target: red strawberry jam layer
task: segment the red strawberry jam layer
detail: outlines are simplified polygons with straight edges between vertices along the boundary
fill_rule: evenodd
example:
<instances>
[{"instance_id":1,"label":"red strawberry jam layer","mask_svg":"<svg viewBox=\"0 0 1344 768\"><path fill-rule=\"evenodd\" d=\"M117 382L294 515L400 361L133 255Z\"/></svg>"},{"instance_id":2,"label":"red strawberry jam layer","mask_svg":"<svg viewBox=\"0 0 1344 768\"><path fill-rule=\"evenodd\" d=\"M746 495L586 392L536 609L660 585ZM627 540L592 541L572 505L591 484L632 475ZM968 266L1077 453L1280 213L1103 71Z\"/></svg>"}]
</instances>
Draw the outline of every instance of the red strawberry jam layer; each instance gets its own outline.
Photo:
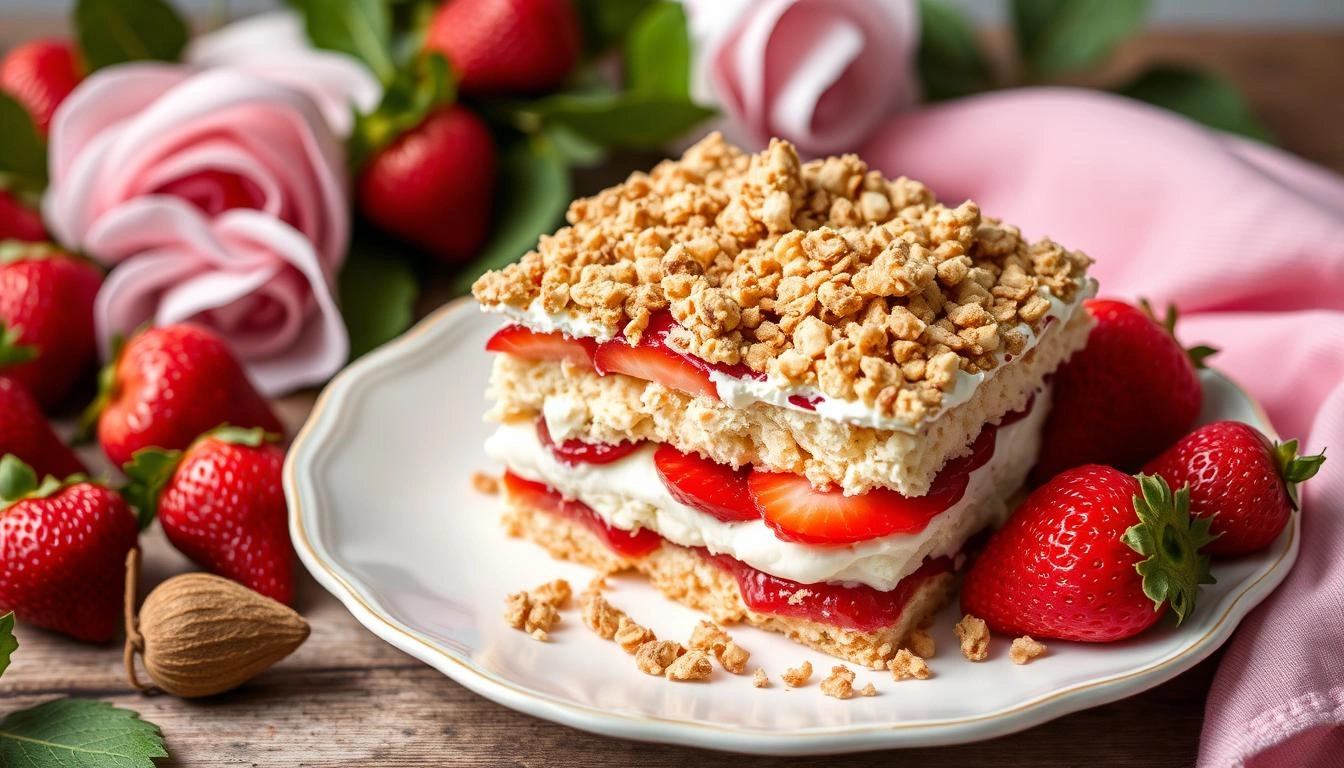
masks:
<instances>
[{"instance_id":1,"label":"red strawberry jam layer","mask_svg":"<svg viewBox=\"0 0 1344 768\"><path fill-rule=\"evenodd\" d=\"M869 586L832 583L804 584L765 573L727 555L710 553L706 548L694 548L698 556L735 576L744 604L757 613L809 620L859 631L874 631L895 624L911 599L928 580L954 570L953 560L947 557L927 559L917 570L900 581L893 590L884 592ZM536 509L581 523L596 534L614 552L625 557L640 558L656 550L665 540L648 529L633 533L612 527L593 510L582 502L567 499L545 484L527 480L507 471L502 479L509 499Z\"/></svg>"},{"instance_id":2,"label":"red strawberry jam layer","mask_svg":"<svg viewBox=\"0 0 1344 768\"><path fill-rule=\"evenodd\" d=\"M544 418L538 418L537 423L537 433L539 442L560 462L571 465L578 464L608 464L623 458L638 449L642 443L634 441L623 441L619 443L591 443L576 439L567 439L557 443L552 438Z\"/></svg>"}]
</instances>

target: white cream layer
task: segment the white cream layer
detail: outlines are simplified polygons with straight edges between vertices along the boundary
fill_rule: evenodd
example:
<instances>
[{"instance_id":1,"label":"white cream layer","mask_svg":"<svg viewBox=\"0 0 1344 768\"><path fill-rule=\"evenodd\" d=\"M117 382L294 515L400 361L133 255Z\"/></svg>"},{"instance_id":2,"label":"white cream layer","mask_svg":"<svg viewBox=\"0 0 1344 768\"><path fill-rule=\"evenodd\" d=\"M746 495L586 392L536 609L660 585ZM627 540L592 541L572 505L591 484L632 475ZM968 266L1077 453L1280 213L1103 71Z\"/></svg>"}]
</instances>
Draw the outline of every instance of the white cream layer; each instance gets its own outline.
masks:
<instances>
[{"instance_id":1,"label":"white cream layer","mask_svg":"<svg viewBox=\"0 0 1344 768\"><path fill-rule=\"evenodd\" d=\"M774 379L760 380L739 378L717 371L710 372L710 380L715 384L719 399L732 408L739 409L756 402L799 411L813 410L823 418L876 429L914 433L949 410L970 400L979 386L1012 362L1002 361L1006 351L1001 349L993 354L1001 363L991 370L974 374L959 370L953 390L945 393L939 407L928 412L920 424L912 425L899 419L883 416L862 402L829 397L813 386L796 386ZM606 341L613 337L592 322L564 313L550 313L541 308L539 299L525 310L504 306L496 310L513 320L534 330L545 332L559 331L571 336ZM1038 344L1042 335L1051 332L1051 327L1063 327L1081 307L1083 300L1096 294L1096 281L1081 277L1073 302L1063 302L1043 286L1038 290L1051 304L1046 316L1055 318L1043 326L1042 334L1038 335L1025 323L1017 327L1028 339L1019 359ZM810 409L792 402L790 398L801 398L815 405Z\"/></svg>"},{"instance_id":2,"label":"white cream layer","mask_svg":"<svg viewBox=\"0 0 1344 768\"><path fill-rule=\"evenodd\" d=\"M1006 498L1021 486L1038 453L1040 428L1049 409L1048 392L1040 392L1030 415L998 432L995 453L989 462L972 473L964 498L932 520L924 530L915 534L899 534L849 545L821 546L781 541L763 521L725 523L673 499L658 474L653 460L654 446L647 445L619 460L605 465L560 463L537 439L535 426L527 423L502 426L485 444L487 454L521 477L550 486L566 496L584 502L613 527L625 530L651 529L674 543L730 556L766 573L802 583L835 582L862 583L887 592L929 557L957 555L969 537L987 525L1000 522L1007 515Z\"/></svg>"}]
</instances>

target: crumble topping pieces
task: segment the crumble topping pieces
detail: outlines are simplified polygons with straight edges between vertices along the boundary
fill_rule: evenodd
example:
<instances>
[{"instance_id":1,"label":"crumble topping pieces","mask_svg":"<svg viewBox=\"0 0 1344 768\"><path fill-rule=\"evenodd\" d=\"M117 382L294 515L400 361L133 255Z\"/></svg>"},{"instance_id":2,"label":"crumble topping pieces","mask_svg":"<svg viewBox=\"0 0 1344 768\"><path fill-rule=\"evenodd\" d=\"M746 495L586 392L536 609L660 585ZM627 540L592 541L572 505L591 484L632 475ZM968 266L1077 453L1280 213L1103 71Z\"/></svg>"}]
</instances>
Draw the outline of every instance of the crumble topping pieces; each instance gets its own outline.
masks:
<instances>
[{"instance_id":1,"label":"crumble topping pieces","mask_svg":"<svg viewBox=\"0 0 1344 768\"><path fill-rule=\"evenodd\" d=\"M752 679L752 683L755 688L765 688L771 686L768 677L763 668L758 668L753 672Z\"/></svg>"},{"instance_id":2,"label":"crumble topping pieces","mask_svg":"<svg viewBox=\"0 0 1344 768\"><path fill-rule=\"evenodd\" d=\"M861 696L868 697L877 696L877 690L872 682L870 682L857 692Z\"/></svg>"},{"instance_id":3,"label":"crumble topping pieces","mask_svg":"<svg viewBox=\"0 0 1344 768\"><path fill-rule=\"evenodd\" d=\"M733 674L740 674L744 672L751 653L736 644L728 633L712 622L700 620L695 628L689 641L689 647L711 654L718 660L725 670Z\"/></svg>"},{"instance_id":4,"label":"crumble topping pieces","mask_svg":"<svg viewBox=\"0 0 1344 768\"><path fill-rule=\"evenodd\" d=\"M568 208L568 226L546 237L517 263L481 276L472 291L484 306L524 309L536 302L543 311L577 316L633 343L641 337L653 312L669 310L677 322L668 342L710 363L740 364L798 385L814 385L832 398L859 400L883 414L916 422L954 386L957 368L972 373L997 367L1000 353L1021 354L1027 340L1021 324L1039 332L1050 303L1044 293L1072 302L1090 259L1047 240L1028 244L1016 229L984 216L972 201L950 208L937 202L926 186L905 178L887 180L852 154L802 163L792 145L776 139L761 154L749 155L712 133L676 161L667 161Z\"/></svg>"},{"instance_id":5,"label":"crumble topping pieces","mask_svg":"<svg viewBox=\"0 0 1344 768\"><path fill-rule=\"evenodd\" d=\"M635 653L635 664L641 671L654 676L661 676L678 658L687 653L686 649L678 643L671 641L659 641L655 640L646 642L639 646Z\"/></svg>"},{"instance_id":6,"label":"crumble topping pieces","mask_svg":"<svg viewBox=\"0 0 1344 768\"><path fill-rule=\"evenodd\" d=\"M556 580L540 586L530 592L524 591L513 593L507 596L504 618L511 627L527 633L539 641L548 641L548 633L560 620L559 609L565 607L569 601L571 592L569 584L563 580Z\"/></svg>"},{"instance_id":7,"label":"crumble topping pieces","mask_svg":"<svg viewBox=\"0 0 1344 768\"><path fill-rule=\"evenodd\" d=\"M674 681L699 681L708 680L712 674L712 666L708 657L703 651L691 650L672 662L665 671L665 678Z\"/></svg>"},{"instance_id":8,"label":"crumble topping pieces","mask_svg":"<svg viewBox=\"0 0 1344 768\"><path fill-rule=\"evenodd\" d=\"M967 613L954 627L954 633L959 640L962 654L969 660L978 662L985 660L988 656L990 633L984 621Z\"/></svg>"},{"instance_id":9,"label":"crumble topping pieces","mask_svg":"<svg viewBox=\"0 0 1344 768\"><path fill-rule=\"evenodd\" d=\"M1013 639L1009 653L1009 658L1014 664L1023 665L1043 655L1047 649L1046 644L1039 642L1027 635Z\"/></svg>"},{"instance_id":10,"label":"crumble topping pieces","mask_svg":"<svg viewBox=\"0 0 1344 768\"><path fill-rule=\"evenodd\" d=\"M781 675L781 679L790 687L795 688L802 686L810 679L813 671L812 666L809 661L805 661L797 667L788 669Z\"/></svg>"},{"instance_id":11,"label":"crumble topping pieces","mask_svg":"<svg viewBox=\"0 0 1344 768\"><path fill-rule=\"evenodd\" d=\"M825 695L841 699L848 699L854 696L856 692L853 686L856 674L846 666L842 665L832 666L830 675L823 679L820 685L821 692Z\"/></svg>"},{"instance_id":12,"label":"crumble topping pieces","mask_svg":"<svg viewBox=\"0 0 1344 768\"><path fill-rule=\"evenodd\" d=\"M927 679L931 676L929 668L923 657L902 647L887 664L887 668L891 671L893 680L899 681L910 679Z\"/></svg>"},{"instance_id":13,"label":"crumble topping pieces","mask_svg":"<svg viewBox=\"0 0 1344 768\"><path fill-rule=\"evenodd\" d=\"M581 617L584 625L604 639L613 640L618 630L620 619L626 616L623 612L611 605L599 591L590 589L582 594L580 598Z\"/></svg>"},{"instance_id":14,"label":"crumble topping pieces","mask_svg":"<svg viewBox=\"0 0 1344 768\"><path fill-rule=\"evenodd\" d=\"M935 655L935 643L933 638L925 629L916 629L906 639L905 646L911 653L924 659L931 658Z\"/></svg>"},{"instance_id":15,"label":"crumble topping pieces","mask_svg":"<svg viewBox=\"0 0 1344 768\"><path fill-rule=\"evenodd\" d=\"M632 620L627 616L622 614L618 618L618 624L612 639L627 653L634 654L643 644L657 639L654 632Z\"/></svg>"},{"instance_id":16,"label":"crumble topping pieces","mask_svg":"<svg viewBox=\"0 0 1344 768\"><path fill-rule=\"evenodd\" d=\"M500 489L500 483L497 477L488 473L478 471L472 473L470 480L473 487L476 491L484 495L497 495Z\"/></svg>"}]
</instances>

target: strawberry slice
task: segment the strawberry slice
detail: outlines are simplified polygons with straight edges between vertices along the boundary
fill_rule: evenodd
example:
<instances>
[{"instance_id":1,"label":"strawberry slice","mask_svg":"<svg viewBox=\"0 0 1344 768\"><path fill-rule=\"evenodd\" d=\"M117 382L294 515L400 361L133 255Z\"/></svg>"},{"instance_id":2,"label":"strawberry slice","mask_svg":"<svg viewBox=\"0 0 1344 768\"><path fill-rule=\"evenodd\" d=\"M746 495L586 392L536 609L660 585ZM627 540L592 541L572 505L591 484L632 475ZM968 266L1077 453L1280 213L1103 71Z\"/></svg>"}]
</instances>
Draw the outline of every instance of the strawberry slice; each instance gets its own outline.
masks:
<instances>
[{"instance_id":1,"label":"strawberry slice","mask_svg":"<svg viewBox=\"0 0 1344 768\"><path fill-rule=\"evenodd\" d=\"M588 528L615 552L626 557L637 558L648 554L662 546L662 538L656 533L645 528L634 532L616 528L610 525L590 507L578 500L566 499L559 493L545 484L528 480L507 471L502 478L506 494L510 500L544 512L576 521Z\"/></svg>"},{"instance_id":2,"label":"strawberry slice","mask_svg":"<svg viewBox=\"0 0 1344 768\"><path fill-rule=\"evenodd\" d=\"M908 534L922 531L933 518L960 500L967 488L969 472L941 473L928 494L921 497L907 497L888 489L875 489L856 496L846 496L840 489L818 490L803 476L752 470L748 478L750 497L764 519L781 540L812 544L848 544L899 533Z\"/></svg>"},{"instance_id":3,"label":"strawberry slice","mask_svg":"<svg viewBox=\"0 0 1344 768\"><path fill-rule=\"evenodd\" d=\"M994 455L999 427L991 424L986 424L978 435L972 446L969 454L948 461L940 471L934 482L934 489L938 486L940 481L945 483L955 476L967 476L972 472L986 464Z\"/></svg>"},{"instance_id":4,"label":"strawberry slice","mask_svg":"<svg viewBox=\"0 0 1344 768\"><path fill-rule=\"evenodd\" d=\"M541 360L568 361L581 365L592 365L597 343L591 339L570 337L560 332L537 332L520 325L508 325L496 332L488 341L485 348L488 351L505 353L529 360Z\"/></svg>"},{"instance_id":5,"label":"strawberry slice","mask_svg":"<svg viewBox=\"0 0 1344 768\"><path fill-rule=\"evenodd\" d=\"M606 464L619 460L640 448L641 442L624 441L617 443L590 443L575 439L569 439L556 443L552 438L544 418L537 418L537 432L539 441L549 450L556 459L565 464Z\"/></svg>"},{"instance_id":6,"label":"strawberry slice","mask_svg":"<svg viewBox=\"0 0 1344 768\"><path fill-rule=\"evenodd\" d=\"M600 374L618 373L653 382L694 395L718 399L717 389L711 381L707 372L647 333L637 346L631 346L622 341L616 340L605 342L599 345L592 361Z\"/></svg>"},{"instance_id":7,"label":"strawberry slice","mask_svg":"<svg viewBox=\"0 0 1344 768\"><path fill-rule=\"evenodd\" d=\"M668 444L660 444L654 454L655 466L670 494L678 501L727 523L757 520L761 515L749 496L747 480L750 469L735 470L731 467L691 454L682 453Z\"/></svg>"}]
</instances>

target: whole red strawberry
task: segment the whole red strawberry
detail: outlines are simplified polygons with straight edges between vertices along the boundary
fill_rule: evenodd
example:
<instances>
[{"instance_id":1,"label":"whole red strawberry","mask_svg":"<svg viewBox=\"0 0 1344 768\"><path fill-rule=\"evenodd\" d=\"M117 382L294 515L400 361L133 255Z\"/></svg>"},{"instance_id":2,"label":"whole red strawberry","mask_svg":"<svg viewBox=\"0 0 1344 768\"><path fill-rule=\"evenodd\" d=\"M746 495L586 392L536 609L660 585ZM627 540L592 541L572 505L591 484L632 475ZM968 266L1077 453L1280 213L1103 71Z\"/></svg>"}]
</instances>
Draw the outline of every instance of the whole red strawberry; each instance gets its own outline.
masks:
<instances>
[{"instance_id":1,"label":"whole red strawberry","mask_svg":"<svg viewBox=\"0 0 1344 768\"><path fill-rule=\"evenodd\" d=\"M137 542L138 532L134 514L119 494L97 483L72 479L63 483L51 477L40 482L33 469L9 454L0 460L0 597L0 613L14 611L20 620L90 642L110 641L120 626L126 557Z\"/></svg>"},{"instance_id":2,"label":"whole red strawberry","mask_svg":"<svg viewBox=\"0 0 1344 768\"><path fill-rule=\"evenodd\" d=\"M1043 429L1041 453L1029 479L1039 485L1065 469L1089 463L1100 463L1133 472L1192 428L1202 405L1202 390L1192 355L1202 358L1213 352L1208 347L1188 352L1144 310L1116 300L1089 300L1084 305L1097 321L1085 346L1057 371L1053 379L1052 408ZM1168 314L1168 322L1174 326L1174 313Z\"/></svg>"},{"instance_id":3,"label":"whole red strawberry","mask_svg":"<svg viewBox=\"0 0 1344 768\"><path fill-rule=\"evenodd\" d=\"M33 208L23 204L10 191L0 188L0 240L14 240L30 242L43 241L47 239L47 234L39 213Z\"/></svg>"},{"instance_id":4,"label":"whole red strawberry","mask_svg":"<svg viewBox=\"0 0 1344 768\"><path fill-rule=\"evenodd\" d=\"M284 451L274 443L278 436L256 429L221 427L202 436L184 452L148 449L137 452L124 469L131 481L125 492L145 521L156 513L169 540L191 560L207 570L236 581L268 597L287 604L292 601L294 589L294 553L288 533L286 503L281 485Z\"/></svg>"},{"instance_id":5,"label":"whole red strawberry","mask_svg":"<svg viewBox=\"0 0 1344 768\"><path fill-rule=\"evenodd\" d=\"M51 118L59 105L79 83L83 76L83 68L76 49L71 41L63 39L40 39L27 42L10 50L0 62L0 90L6 91L25 107L42 134L46 135Z\"/></svg>"},{"instance_id":6,"label":"whole red strawberry","mask_svg":"<svg viewBox=\"0 0 1344 768\"><path fill-rule=\"evenodd\" d=\"M93 313L94 300L102 281L101 269L50 244L9 242L0 245L0 348L0 371L26 385L42 405L49 408L61 402L93 363L96 350Z\"/></svg>"},{"instance_id":7,"label":"whole red strawberry","mask_svg":"<svg viewBox=\"0 0 1344 768\"><path fill-rule=\"evenodd\" d=\"M1274 444L1254 427L1241 422L1221 421L1199 427L1144 467L1144 472L1160 475L1173 487L1189 484L1191 516L1211 519L1211 532L1217 536L1204 550L1210 554L1222 556L1242 555L1264 549L1278 537L1298 507L1296 485L1314 476L1324 461L1324 454L1297 457L1297 440Z\"/></svg>"},{"instance_id":8,"label":"whole red strawberry","mask_svg":"<svg viewBox=\"0 0 1344 768\"><path fill-rule=\"evenodd\" d=\"M362 213L375 225L423 248L450 264L471 257L484 242L490 225L496 152L487 126L474 114L461 106L445 106L431 113L420 125L403 134L373 156L362 171L357 196Z\"/></svg>"},{"instance_id":9,"label":"whole red strawberry","mask_svg":"<svg viewBox=\"0 0 1344 768\"><path fill-rule=\"evenodd\" d=\"M175 324L145 330L132 338L102 373L102 391L86 416L86 424L96 420L97 437L106 455L116 466L124 465L139 449L153 447L174 450L186 448L200 435L224 422L244 427L260 427L270 432L283 433L283 427L263 397L257 392L225 341L210 331L192 324Z\"/></svg>"},{"instance_id":10,"label":"whole red strawberry","mask_svg":"<svg viewBox=\"0 0 1344 768\"><path fill-rule=\"evenodd\" d=\"M426 32L425 49L442 53L452 64L458 78L458 86L465 94L498 91L537 92L558 86L573 68L579 57L581 42L579 22L570 0L448 0L437 9Z\"/></svg>"},{"instance_id":11,"label":"whole red strawberry","mask_svg":"<svg viewBox=\"0 0 1344 768\"><path fill-rule=\"evenodd\" d=\"M12 454L32 467L38 476L64 477L86 472L85 467L75 454L52 430L36 401L22 384L8 377L0 376L0 455Z\"/></svg>"},{"instance_id":12,"label":"whole red strawberry","mask_svg":"<svg viewBox=\"0 0 1344 768\"><path fill-rule=\"evenodd\" d=\"M961 597L963 610L981 618L996 632L1092 642L1107 642L1134 636L1156 622L1169 606L1180 621L1192 610L1200 584L1213 582L1208 568L1209 558L1200 551L1209 539L1208 521L1189 518L1187 491L1173 492L1159 477L1131 476L1109 467L1089 465L1066 471L1032 493L992 537L967 574Z\"/></svg>"}]
</instances>

